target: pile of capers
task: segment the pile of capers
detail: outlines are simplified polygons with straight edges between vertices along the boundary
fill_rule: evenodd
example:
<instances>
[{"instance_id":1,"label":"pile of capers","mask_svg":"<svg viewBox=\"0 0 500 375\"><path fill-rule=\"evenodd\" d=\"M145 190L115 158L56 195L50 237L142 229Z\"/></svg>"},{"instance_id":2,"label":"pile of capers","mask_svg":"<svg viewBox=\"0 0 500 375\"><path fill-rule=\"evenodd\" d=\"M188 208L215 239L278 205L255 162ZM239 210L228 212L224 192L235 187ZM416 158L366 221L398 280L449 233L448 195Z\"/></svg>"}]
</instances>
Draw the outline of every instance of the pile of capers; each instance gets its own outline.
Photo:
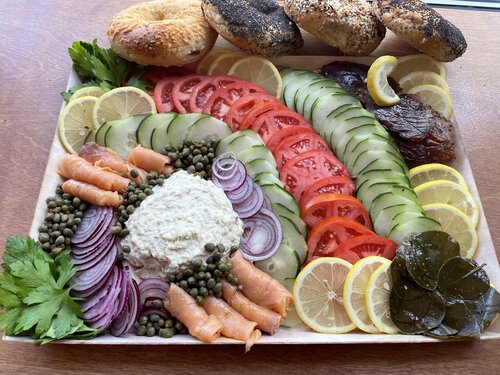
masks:
<instances>
[{"instance_id":1,"label":"pile of capers","mask_svg":"<svg viewBox=\"0 0 500 375\"><path fill-rule=\"evenodd\" d=\"M61 251L70 246L72 237L82 219L84 213L88 206L79 198L63 192L62 185L60 184L56 187L55 195L46 199L47 207L47 211L44 222L39 228L39 241L44 251L49 251L52 256L58 255Z\"/></svg>"},{"instance_id":2,"label":"pile of capers","mask_svg":"<svg viewBox=\"0 0 500 375\"><path fill-rule=\"evenodd\" d=\"M149 315L144 315L139 318L135 333L139 336L146 336L151 337L157 335L164 338L169 338L177 334L187 334L188 331L184 324L174 318L166 319L162 318L159 314L153 314ZM163 305L163 302L160 300L155 300L152 304L158 303L159 305Z\"/></svg>"},{"instance_id":3,"label":"pile of capers","mask_svg":"<svg viewBox=\"0 0 500 375\"><path fill-rule=\"evenodd\" d=\"M222 298L222 285L221 281L224 276L231 284L238 286L239 290L243 290L243 285L238 285L240 280L229 273L233 263L225 256L226 250L223 244L206 243L204 247L205 251L212 253L205 262L200 259L195 259L190 266L182 266L180 270L176 272L171 272L167 274L167 279L171 282L173 282L193 297L198 305L203 305L206 297L212 295L218 298ZM238 246L232 246L230 250L230 254L238 250Z\"/></svg>"},{"instance_id":4,"label":"pile of capers","mask_svg":"<svg viewBox=\"0 0 500 375\"><path fill-rule=\"evenodd\" d=\"M188 140L176 149L170 146L165 147L165 152L177 169L185 169L189 174L193 174L202 178L207 179L211 178L213 160L215 157L215 152L218 141L192 141Z\"/></svg>"}]
</instances>

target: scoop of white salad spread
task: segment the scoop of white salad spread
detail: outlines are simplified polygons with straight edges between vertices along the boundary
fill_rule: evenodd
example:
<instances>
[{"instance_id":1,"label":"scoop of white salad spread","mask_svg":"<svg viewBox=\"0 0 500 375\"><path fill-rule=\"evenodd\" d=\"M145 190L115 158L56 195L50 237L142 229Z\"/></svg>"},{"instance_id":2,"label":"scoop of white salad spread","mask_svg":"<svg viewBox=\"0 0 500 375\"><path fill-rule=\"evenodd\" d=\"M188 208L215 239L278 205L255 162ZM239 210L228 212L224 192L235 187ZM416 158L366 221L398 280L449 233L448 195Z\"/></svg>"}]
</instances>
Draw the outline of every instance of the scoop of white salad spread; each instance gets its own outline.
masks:
<instances>
[{"instance_id":1,"label":"scoop of white salad spread","mask_svg":"<svg viewBox=\"0 0 500 375\"><path fill-rule=\"evenodd\" d=\"M122 246L129 246L131 251L125 257L135 269L136 275L142 278L157 277L164 277L167 271L174 271L179 269L180 265L189 264L196 259L206 260L210 254L204 250L204 244L209 243L221 243L228 249L234 245L238 245L243 232L242 223L224 192L210 181L191 175L184 171L178 171L165 181L163 186L154 186L153 194L143 201L126 223L129 234L122 242Z\"/></svg>"}]
</instances>

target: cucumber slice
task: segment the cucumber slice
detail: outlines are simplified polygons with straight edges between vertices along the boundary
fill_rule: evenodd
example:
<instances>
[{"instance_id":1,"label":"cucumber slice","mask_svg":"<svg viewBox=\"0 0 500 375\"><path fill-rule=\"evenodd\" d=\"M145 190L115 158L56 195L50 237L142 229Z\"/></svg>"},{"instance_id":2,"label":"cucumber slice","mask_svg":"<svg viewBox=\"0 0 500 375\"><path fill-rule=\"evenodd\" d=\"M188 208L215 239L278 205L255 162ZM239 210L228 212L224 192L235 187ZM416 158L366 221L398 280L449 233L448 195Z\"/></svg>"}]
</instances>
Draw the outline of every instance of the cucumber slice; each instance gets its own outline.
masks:
<instances>
[{"instance_id":1,"label":"cucumber slice","mask_svg":"<svg viewBox=\"0 0 500 375\"><path fill-rule=\"evenodd\" d=\"M324 135L325 139L331 144L332 149L336 149L339 142L346 134L350 130L357 128L372 125L375 129L375 120L369 117L365 116L361 116L348 119L336 121L336 119L332 120L334 126L329 127L329 131L325 130Z\"/></svg>"},{"instance_id":2,"label":"cucumber slice","mask_svg":"<svg viewBox=\"0 0 500 375\"><path fill-rule=\"evenodd\" d=\"M402 163L399 159L398 161L386 159L381 159L379 160L375 160L368 165L361 171L357 175L359 179L368 172L375 170L387 169L395 171L403 174L409 177L409 171L405 163Z\"/></svg>"},{"instance_id":3,"label":"cucumber slice","mask_svg":"<svg viewBox=\"0 0 500 375\"><path fill-rule=\"evenodd\" d=\"M294 223L286 216L277 215L282 225L283 237L282 243L286 244L296 251L299 256L300 260L299 266L300 264L301 266L306 259L308 254L308 248L305 240L301 233Z\"/></svg>"},{"instance_id":4,"label":"cucumber slice","mask_svg":"<svg viewBox=\"0 0 500 375\"><path fill-rule=\"evenodd\" d=\"M277 168L276 163L274 157L268 148L264 146L260 145L255 145L247 148L241 149L240 150L237 146L232 149L236 154L239 160L246 165L250 163L252 160L259 159L264 159L268 161L275 169Z\"/></svg>"},{"instance_id":5,"label":"cucumber slice","mask_svg":"<svg viewBox=\"0 0 500 375\"><path fill-rule=\"evenodd\" d=\"M250 148L254 146L265 147L265 146L261 139L256 139L253 137L249 137L245 135L242 135L232 140L227 146L227 151L231 151L237 153L241 152Z\"/></svg>"},{"instance_id":6,"label":"cucumber slice","mask_svg":"<svg viewBox=\"0 0 500 375\"><path fill-rule=\"evenodd\" d=\"M399 213L394 216L388 224L388 231L389 233L398 225L406 223L408 221L412 220L416 218L425 217L425 213L423 213L421 207L415 206L417 207L408 207L409 209L408 211L404 211Z\"/></svg>"},{"instance_id":7,"label":"cucumber slice","mask_svg":"<svg viewBox=\"0 0 500 375\"><path fill-rule=\"evenodd\" d=\"M90 131L87 136L84 142L84 144L92 142L95 142L96 136L96 134L98 129L93 129L95 130Z\"/></svg>"},{"instance_id":8,"label":"cucumber slice","mask_svg":"<svg viewBox=\"0 0 500 375\"><path fill-rule=\"evenodd\" d=\"M170 124L167 129L167 135L168 141L171 146L176 149L180 147L184 142L187 138L190 130L193 125L199 121L205 118L209 117L209 115L202 113L190 113L188 114L180 114L172 120Z\"/></svg>"},{"instance_id":9,"label":"cucumber slice","mask_svg":"<svg viewBox=\"0 0 500 375\"><path fill-rule=\"evenodd\" d=\"M372 202L370 210L369 209L370 217L374 220L378 216L383 209L399 204L419 204L418 199L416 195L412 189L408 187L396 186L392 186L390 190L376 197Z\"/></svg>"},{"instance_id":10,"label":"cucumber slice","mask_svg":"<svg viewBox=\"0 0 500 375\"><path fill-rule=\"evenodd\" d=\"M216 118L209 116L205 116L193 124L189 130L188 134L186 139L194 141L195 140L206 140L204 141L218 140L222 139L232 134L232 130L227 124L220 120Z\"/></svg>"},{"instance_id":11,"label":"cucumber slice","mask_svg":"<svg viewBox=\"0 0 500 375\"><path fill-rule=\"evenodd\" d=\"M408 220L394 226L392 230L389 232L388 237L394 241L399 244L413 234L418 233L429 231L434 231L441 230L441 225L436 221L432 219L425 217L417 217L412 219Z\"/></svg>"},{"instance_id":12,"label":"cucumber slice","mask_svg":"<svg viewBox=\"0 0 500 375\"><path fill-rule=\"evenodd\" d=\"M284 243L282 243L276 253L271 257L265 260L254 262L254 265L259 269L271 276L279 282L282 283L287 279L291 278L295 278L300 270L300 265L301 265L299 257L296 251Z\"/></svg>"},{"instance_id":13,"label":"cucumber slice","mask_svg":"<svg viewBox=\"0 0 500 375\"><path fill-rule=\"evenodd\" d=\"M270 183L275 184L281 187L281 188L285 188L283 184L275 174L268 172L261 172L254 176L252 176L253 180L259 185L268 184Z\"/></svg>"},{"instance_id":14,"label":"cucumber slice","mask_svg":"<svg viewBox=\"0 0 500 375\"><path fill-rule=\"evenodd\" d=\"M400 185L401 179L372 179L364 182L359 188L356 195L368 211L370 210L373 200L378 196L388 191L391 191L391 188L399 186L405 187L404 185Z\"/></svg>"},{"instance_id":15,"label":"cucumber slice","mask_svg":"<svg viewBox=\"0 0 500 375\"><path fill-rule=\"evenodd\" d=\"M292 79L284 86L282 99L287 106L295 111L294 101L296 92L301 88L307 86L316 81L324 79L324 77L318 74L307 71L305 71L301 74L298 74Z\"/></svg>"},{"instance_id":16,"label":"cucumber slice","mask_svg":"<svg viewBox=\"0 0 500 375\"><path fill-rule=\"evenodd\" d=\"M346 132L336 143L334 152L338 155L344 155L352 151L354 147L363 140L372 137L376 138L380 138L390 140L390 137L383 127L377 124L371 124L367 125L362 125L351 129Z\"/></svg>"},{"instance_id":17,"label":"cucumber slice","mask_svg":"<svg viewBox=\"0 0 500 375\"><path fill-rule=\"evenodd\" d=\"M321 130L325 123L326 118L333 112L340 107L346 104L353 104L362 107L359 101L355 98L347 94L339 93L336 92L317 99L312 106L311 110L311 114L310 118L305 117L312 125L316 129L318 133L322 134Z\"/></svg>"},{"instance_id":18,"label":"cucumber slice","mask_svg":"<svg viewBox=\"0 0 500 375\"><path fill-rule=\"evenodd\" d=\"M110 126L105 135L105 145L113 150L126 160L131 150L138 145L136 134L138 128L145 115L139 115L137 116L132 116L125 119Z\"/></svg>"},{"instance_id":19,"label":"cucumber slice","mask_svg":"<svg viewBox=\"0 0 500 375\"><path fill-rule=\"evenodd\" d=\"M287 208L295 214L295 215L300 216L300 210L298 205L293 196L288 193L285 189L275 184L262 184L261 187L264 193L270 200L272 204L280 203L283 206Z\"/></svg>"},{"instance_id":20,"label":"cucumber slice","mask_svg":"<svg viewBox=\"0 0 500 375\"><path fill-rule=\"evenodd\" d=\"M337 139L339 138L356 125L375 124L376 120L372 114L361 107L352 106L342 111L334 111L335 115L331 114L328 115L327 120L332 125L328 127L329 132L327 129L323 129L323 134L326 139L330 141L330 138ZM346 121L353 119L359 119L354 122L346 123ZM345 126L350 125L352 126Z\"/></svg>"},{"instance_id":21,"label":"cucumber slice","mask_svg":"<svg viewBox=\"0 0 500 375\"><path fill-rule=\"evenodd\" d=\"M239 137L244 135L249 138L253 138L259 144L264 145L264 143L258 133L252 130L248 129L244 130L242 130L235 132L228 136L220 140L217 146L216 151L216 155L219 155L227 151L227 146L235 139Z\"/></svg>"},{"instance_id":22,"label":"cucumber slice","mask_svg":"<svg viewBox=\"0 0 500 375\"><path fill-rule=\"evenodd\" d=\"M298 76L299 76L306 73L311 73L310 71L294 69L287 68L286 70L280 71L280 74L282 79L282 83L283 91L290 82Z\"/></svg>"},{"instance_id":23,"label":"cucumber slice","mask_svg":"<svg viewBox=\"0 0 500 375\"><path fill-rule=\"evenodd\" d=\"M356 182L357 189L368 180L381 178L386 179L397 179L401 180L401 185L408 187L410 187L410 182L408 178L401 170L395 169L375 169L373 170L364 172L363 174L358 174ZM399 164L396 164L396 168L399 168Z\"/></svg>"},{"instance_id":24,"label":"cucumber slice","mask_svg":"<svg viewBox=\"0 0 500 375\"><path fill-rule=\"evenodd\" d=\"M155 151L161 153L165 152L165 147L170 146L168 139L167 131L169 126L174 119L179 115L177 114L169 119L165 117L165 121L160 124L154 128L151 134L151 148Z\"/></svg>"},{"instance_id":25,"label":"cucumber slice","mask_svg":"<svg viewBox=\"0 0 500 375\"><path fill-rule=\"evenodd\" d=\"M136 134L137 140L143 147L151 149L152 148L151 141L151 137L154 129L164 122L170 122L178 114L174 113L161 113L159 114L153 114L149 115L143 119L138 128Z\"/></svg>"},{"instance_id":26,"label":"cucumber slice","mask_svg":"<svg viewBox=\"0 0 500 375\"><path fill-rule=\"evenodd\" d=\"M403 212L411 212L416 213L421 212L423 217L423 211L420 206L416 203L412 202L413 203L407 202L409 203L401 203L390 206L383 209L377 216L373 221L372 219L374 229L377 234L382 236L386 236L390 230L390 225L394 217L399 214Z\"/></svg>"},{"instance_id":27,"label":"cucumber slice","mask_svg":"<svg viewBox=\"0 0 500 375\"><path fill-rule=\"evenodd\" d=\"M304 238L307 236L307 229L306 225L299 216L284 206L279 203L274 203L276 204L272 204L272 211L277 215L286 217L291 221L293 222Z\"/></svg>"},{"instance_id":28,"label":"cucumber slice","mask_svg":"<svg viewBox=\"0 0 500 375\"><path fill-rule=\"evenodd\" d=\"M404 162L403 157L400 155L399 150L392 141L386 139L381 137L376 137L372 136L372 137L363 140L356 145L351 151L347 149L344 155L345 164L349 165L359 157L363 153L369 150L386 151L399 157L402 163Z\"/></svg>"},{"instance_id":29,"label":"cucumber slice","mask_svg":"<svg viewBox=\"0 0 500 375\"><path fill-rule=\"evenodd\" d=\"M281 326L287 327L289 328L293 328L303 323L296 310L295 307L291 307L293 308L287 312L287 316L282 320ZM284 285L290 293L293 293L293 288L295 283L295 279L287 279L282 283L283 287Z\"/></svg>"},{"instance_id":30,"label":"cucumber slice","mask_svg":"<svg viewBox=\"0 0 500 375\"><path fill-rule=\"evenodd\" d=\"M312 101L310 104L311 107L315 100L323 95L329 94L333 92L344 92L336 82L328 78L324 78L316 80L310 84L300 87L296 92L294 98L294 104L295 108L298 113L304 113L305 104L306 100ZM313 96L313 99L308 97Z\"/></svg>"},{"instance_id":31,"label":"cucumber slice","mask_svg":"<svg viewBox=\"0 0 500 375\"><path fill-rule=\"evenodd\" d=\"M372 149L368 150L365 150L361 153L355 158L347 161L346 166L351 173L354 178L357 174L361 172L374 161L378 159L382 159L391 160L398 162L404 165L404 161L400 155L389 151L383 150Z\"/></svg>"},{"instance_id":32,"label":"cucumber slice","mask_svg":"<svg viewBox=\"0 0 500 375\"><path fill-rule=\"evenodd\" d=\"M248 174L255 180L258 175L262 175L263 173L267 173L273 175L279 182L279 173L277 169L270 163L266 159L262 158L257 158L246 164L246 169ZM265 183L262 179L259 182L255 181L260 185ZM284 188L284 187L280 180L280 184L277 184L281 187Z\"/></svg>"},{"instance_id":33,"label":"cucumber slice","mask_svg":"<svg viewBox=\"0 0 500 375\"><path fill-rule=\"evenodd\" d=\"M106 133L110 127L114 124L121 122L124 119L117 119L119 120L115 120L109 121L103 124L98 128L96 133L95 136L95 141L99 146L104 147L105 147L105 137Z\"/></svg>"}]
</instances>

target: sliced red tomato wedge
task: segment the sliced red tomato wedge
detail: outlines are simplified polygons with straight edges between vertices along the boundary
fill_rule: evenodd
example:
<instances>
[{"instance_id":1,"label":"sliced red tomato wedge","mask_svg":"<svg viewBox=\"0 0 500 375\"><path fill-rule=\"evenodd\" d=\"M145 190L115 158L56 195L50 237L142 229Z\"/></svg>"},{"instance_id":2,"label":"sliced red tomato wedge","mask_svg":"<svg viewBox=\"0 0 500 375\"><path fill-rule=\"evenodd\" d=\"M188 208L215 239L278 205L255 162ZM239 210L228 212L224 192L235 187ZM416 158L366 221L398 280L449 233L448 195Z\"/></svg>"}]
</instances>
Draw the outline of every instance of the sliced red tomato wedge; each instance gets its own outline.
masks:
<instances>
[{"instance_id":1,"label":"sliced red tomato wedge","mask_svg":"<svg viewBox=\"0 0 500 375\"><path fill-rule=\"evenodd\" d=\"M391 260L395 257L397 248L398 247L396 243L388 238L382 237L374 234L372 235L363 235L350 238L342 242L336 249L333 256L342 258L353 264L365 257L372 256L380 256Z\"/></svg>"},{"instance_id":2,"label":"sliced red tomato wedge","mask_svg":"<svg viewBox=\"0 0 500 375\"><path fill-rule=\"evenodd\" d=\"M314 227L321 221L332 216L344 217L358 222L372 231L372 225L367 211L359 200L350 195L344 194L321 194L309 200L303 205L300 208L302 220L310 227Z\"/></svg>"},{"instance_id":3,"label":"sliced red tomato wedge","mask_svg":"<svg viewBox=\"0 0 500 375\"><path fill-rule=\"evenodd\" d=\"M266 102L278 103L281 104L276 98L272 96L267 94L254 93L242 97L236 100L231 106L227 114L225 115L224 120L232 129L234 131L240 130L240 125L245 115L251 110L258 104Z\"/></svg>"},{"instance_id":4,"label":"sliced red tomato wedge","mask_svg":"<svg viewBox=\"0 0 500 375\"><path fill-rule=\"evenodd\" d=\"M341 194L354 195L355 191L355 185L351 178L346 177L342 176L332 176L319 179L312 183L306 190L302 196L300 204L303 208L307 203L307 202L317 196L324 194Z\"/></svg>"},{"instance_id":5,"label":"sliced red tomato wedge","mask_svg":"<svg viewBox=\"0 0 500 375\"><path fill-rule=\"evenodd\" d=\"M154 84L158 84L160 80L166 77L179 76L183 76L188 74L192 74L192 72L184 67L174 66L167 67L155 66L149 66L146 71L140 78L140 80L148 81Z\"/></svg>"},{"instance_id":6,"label":"sliced red tomato wedge","mask_svg":"<svg viewBox=\"0 0 500 375\"><path fill-rule=\"evenodd\" d=\"M198 113L202 112L204 106L208 100L215 90L225 87L230 84L235 82L242 81L238 78L233 76L216 76L203 80L199 83L192 89L189 101L189 108L192 113Z\"/></svg>"},{"instance_id":7,"label":"sliced red tomato wedge","mask_svg":"<svg viewBox=\"0 0 500 375\"><path fill-rule=\"evenodd\" d=\"M160 80L154 89L153 96L158 112L172 112L175 108L172 95L174 86L178 79L178 77L167 77Z\"/></svg>"},{"instance_id":8,"label":"sliced red tomato wedge","mask_svg":"<svg viewBox=\"0 0 500 375\"><path fill-rule=\"evenodd\" d=\"M276 102L269 101L271 102L265 102L258 104L244 116L240 124L239 130L243 130L248 129L257 118L261 115L267 112L274 110L280 110L288 108L278 101Z\"/></svg>"},{"instance_id":9,"label":"sliced red tomato wedge","mask_svg":"<svg viewBox=\"0 0 500 375\"><path fill-rule=\"evenodd\" d=\"M286 188L299 203L303 194L313 182L324 177L331 176L343 176L351 178L350 174L346 167L334 156L332 152L328 151L311 150L295 156L287 161L282 167L280 171L280 178Z\"/></svg>"},{"instance_id":10,"label":"sliced red tomato wedge","mask_svg":"<svg viewBox=\"0 0 500 375\"><path fill-rule=\"evenodd\" d=\"M307 241L308 250L309 250L307 262L309 262L319 257L335 256L335 252L339 245L350 238L365 235L370 235L375 234L364 226L353 220L341 217L330 217L318 223L309 233Z\"/></svg>"},{"instance_id":11,"label":"sliced red tomato wedge","mask_svg":"<svg viewBox=\"0 0 500 375\"><path fill-rule=\"evenodd\" d=\"M286 127L300 126L304 127L311 126L301 115L288 109L282 110L275 110L267 112L261 115L251 124L250 129L258 132L265 144L271 138L274 133Z\"/></svg>"},{"instance_id":12,"label":"sliced red tomato wedge","mask_svg":"<svg viewBox=\"0 0 500 375\"><path fill-rule=\"evenodd\" d=\"M182 113L189 113L189 103L192 91L194 87L204 80L210 78L207 76L199 75L195 74L191 74L185 76L178 79L174 86L172 90L172 96L175 108L177 112Z\"/></svg>"},{"instance_id":13,"label":"sliced red tomato wedge","mask_svg":"<svg viewBox=\"0 0 500 375\"><path fill-rule=\"evenodd\" d=\"M273 152L274 152L280 143L284 140L290 136L298 134L312 134L310 133L316 134L311 126L289 126L291 127L286 127L274 133L265 145Z\"/></svg>"},{"instance_id":14,"label":"sliced red tomato wedge","mask_svg":"<svg viewBox=\"0 0 500 375\"><path fill-rule=\"evenodd\" d=\"M279 170L286 161L297 155L312 150L316 150L327 151L331 149L323 138L317 134L312 132L310 133L301 133L293 134L285 138L279 145L274 148L273 154L275 158Z\"/></svg>"},{"instance_id":15,"label":"sliced red tomato wedge","mask_svg":"<svg viewBox=\"0 0 500 375\"><path fill-rule=\"evenodd\" d=\"M217 89L209 98L204 107L202 112L207 113L223 121L225 115L227 114L232 104L240 98L253 93L258 93L265 94L267 93L262 87L245 81L240 81L229 84L225 87Z\"/></svg>"}]
</instances>

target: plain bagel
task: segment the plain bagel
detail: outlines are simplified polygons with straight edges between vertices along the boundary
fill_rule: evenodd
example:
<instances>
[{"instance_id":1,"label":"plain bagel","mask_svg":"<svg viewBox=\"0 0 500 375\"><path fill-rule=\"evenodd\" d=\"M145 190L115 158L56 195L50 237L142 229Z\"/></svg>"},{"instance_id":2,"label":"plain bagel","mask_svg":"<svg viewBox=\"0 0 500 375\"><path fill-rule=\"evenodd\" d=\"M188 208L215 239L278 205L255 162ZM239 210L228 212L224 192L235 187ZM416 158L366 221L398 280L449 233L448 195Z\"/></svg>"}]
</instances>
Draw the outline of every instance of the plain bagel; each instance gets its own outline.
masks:
<instances>
[{"instance_id":1,"label":"plain bagel","mask_svg":"<svg viewBox=\"0 0 500 375\"><path fill-rule=\"evenodd\" d=\"M248 52L270 56L290 54L303 46L303 41L298 27L288 17L281 6L274 0L202 0L202 7L204 15L212 27L229 42L241 49Z\"/></svg>"},{"instance_id":2,"label":"plain bagel","mask_svg":"<svg viewBox=\"0 0 500 375\"><path fill-rule=\"evenodd\" d=\"M126 59L144 65L156 65L163 66L182 65L194 62L202 58L213 46L218 35L206 21L201 10L201 0L158 0L139 4L121 11L114 16L107 31L112 48L117 54Z\"/></svg>"}]
</instances>

